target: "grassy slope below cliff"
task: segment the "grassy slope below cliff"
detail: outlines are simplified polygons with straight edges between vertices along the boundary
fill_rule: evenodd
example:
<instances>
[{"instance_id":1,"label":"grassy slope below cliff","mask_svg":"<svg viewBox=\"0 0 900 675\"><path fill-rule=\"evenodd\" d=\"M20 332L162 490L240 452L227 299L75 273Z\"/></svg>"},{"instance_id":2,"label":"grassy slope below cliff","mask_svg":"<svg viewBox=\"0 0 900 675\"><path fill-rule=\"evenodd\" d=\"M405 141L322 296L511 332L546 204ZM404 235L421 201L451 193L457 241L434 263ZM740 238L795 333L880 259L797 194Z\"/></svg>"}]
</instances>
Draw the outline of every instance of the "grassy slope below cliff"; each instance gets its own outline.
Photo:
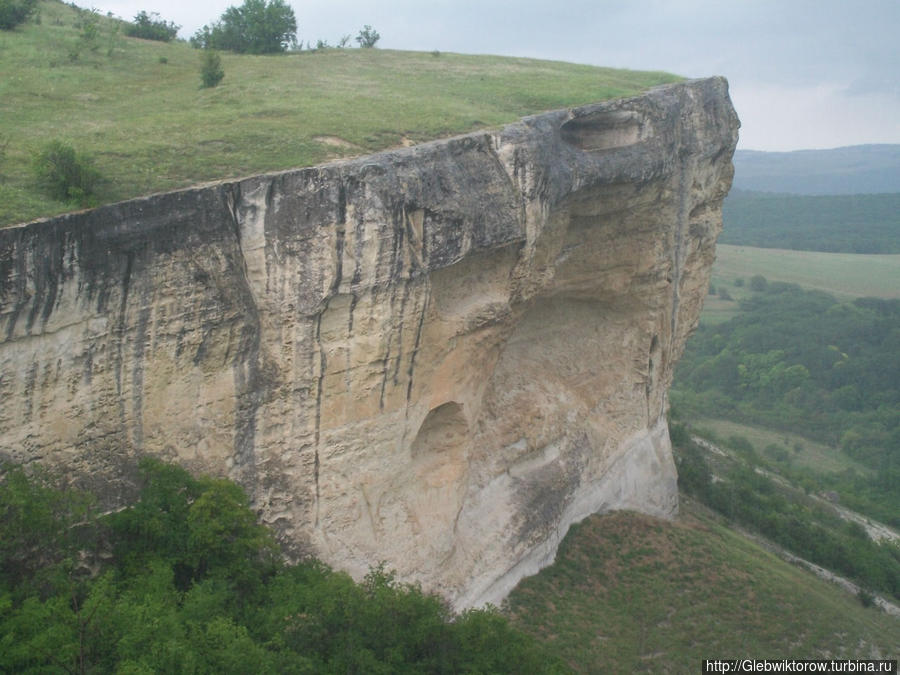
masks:
<instances>
[{"instance_id":1,"label":"grassy slope below cliff","mask_svg":"<svg viewBox=\"0 0 900 675\"><path fill-rule=\"evenodd\" d=\"M497 126L540 111L635 94L651 86L681 79L669 74L628 71L518 58L364 49L336 49L271 56L223 54L225 78L216 89L200 89L200 53L185 43L165 44L123 37L113 32L118 22L103 17L97 39L87 44L80 36L78 11L56 0L40 2L40 24L31 22L12 32L0 31L0 149L0 225L63 212L72 206L47 199L33 184L31 158L51 139L59 139L92 156L108 181L99 188L99 201L109 202L204 181L315 164L335 157L368 153L398 145Z\"/></svg>"},{"instance_id":2,"label":"grassy slope below cliff","mask_svg":"<svg viewBox=\"0 0 900 675\"><path fill-rule=\"evenodd\" d=\"M591 517L569 531L553 565L520 583L509 598L509 609L515 624L549 644L579 672L697 672L705 658L800 658L896 656L896 645L900 643L900 621L877 610L863 608L856 598L804 570L788 564L741 535L720 524L701 507L683 499L682 516L672 523L626 511Z\"/></svg>"}]
</instances>

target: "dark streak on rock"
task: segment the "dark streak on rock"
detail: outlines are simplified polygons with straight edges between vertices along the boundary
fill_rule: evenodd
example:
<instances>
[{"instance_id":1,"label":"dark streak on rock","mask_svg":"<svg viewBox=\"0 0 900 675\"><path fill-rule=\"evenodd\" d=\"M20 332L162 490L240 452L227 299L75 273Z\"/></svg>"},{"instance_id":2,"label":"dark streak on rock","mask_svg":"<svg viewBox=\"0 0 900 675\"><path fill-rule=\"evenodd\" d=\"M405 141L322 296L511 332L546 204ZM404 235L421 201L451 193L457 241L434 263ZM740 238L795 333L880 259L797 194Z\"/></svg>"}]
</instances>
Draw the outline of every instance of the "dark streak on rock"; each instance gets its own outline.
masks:
<instances>
[{"instance_id":1,"label":"dark streak on rock","mask_svg":"<svg viewBox=\"0 0 900 675\"><path fill-rule=\"evenodd\" d=\"M393 331L390 331L387 336L387 343L383 360L382 361L382 374L380 391L379 406L380 411L384 409L384 399L388 377L389 363L391 356L391 349L393 337ZM390 291L389 312L389 318L393 315L394 296L396 287L392 286Z\"/></svg>"},{"instance_id":2,"label":"dark streak on rock","mask_svg":"<svg viewBox=\"0 0 900 675\"><path fill-rule=\"evenodd\" d=\"M255 456L258 409L271 384L263 374L261 348L261 316L249 281L247 263L243 252L239 207L242 194L239 186L231 186L226 195L226 205L231 216L234 241L233 253L226 253L226 266L231 273L226 275L226 279L234 277L237 281L235 301L243 318L232 368L235 390L235 410L234 461L240 472L240 479L245 489L253 495L257 483L256 462ZM271 216L272 180L267 189L265 219L267 229ZM219 296L228 296L230 289L218 288ZM207 339L206 333L203 338L203 344ZM202 358L198 351L197 358Z\"/></svg>"},{"instance_id":3,"label":"dark streak on rock","mask_svg":"<svg viewBox=\"0 0 900 675\"><path fill-rule=\"evenodd\" d=\"M347 190L343 176L341 176L339 181L338 196L337 205L338 203L338 215L337 222L346 225L347 197Z\"/></svg>"},{"instance_id":4,"label":"dark streak on rock","mask_svg":"<svg viewBox=\"0 0 900 675\"><path fill-rule=\"evenodd\" d=\"M414 347L410 358L410 362L408 370L408 380L406 397L408 405L411 401L414 377L415 360L419 349L430 298L430 287L426 286L425 288L423 301L415 338Z\"/></svg>"},{"instance_id":5,"label":"dark streak on rock","mask_svg":"<svg viewBox=\"0 0 900 675\"><path fill-rule=\"evenodd\" d=\"M134 445L139 449L143 443L143 381L145 348L149 338L147 334L147 327L152 310L151 300L149 296L153 294L145 288L142 300L142 306L139 313L134 335L134 344L131 385L131 394L134 419L133 424L133 435Z\"/></svg>"},{"instance_id":6,"label":"dark streak on rock","mask_svg":"<svg viewBox=\"0 0 900 675\"><path fill-rule=\"evenodd\" d=\"M26 323L26 330L30 335L39 314L44 328L54 308L59 285L63 274L63 260L65 252L66 238L64 234L57 232L57 236L54 240L32 239L32 255L35 268L33 276L34 294L31 300L31 308Z\"/></svg>"},{"instance_id":7,"label":"dark streak on rock","mask_svg":"<svg viewBox=\"0 0 900 675\"><path fill-rule=\"evenodd\" d=\"M321 414L325 374L327 369L327 357L324 351L321 340L321 320L327 305L326 301L326 307L318 316L315 323L315 341L319 354L319 371L317 379L314 445L314 478L316 503L315 510L315 526L318 526L319 520L320 487L319 480L320 462L319 449L321 429Z\"/></svg>"},{"instance_id":8,"label":"dark streak on rock","mask_svg":"<svg viewBox=\"0 0 900 675\"><path fill-rule=\"evenodd\" d=\"M396 358L392 380L394 386L398 386L398 379L403 353L403 333L405 324L406 308L409 296L409 279L404 279L403 268L403 259L401 252L404 246L404 239L405 229L403 225L403 210L394 208L392 214L392 221L394 233L390 265L392 285L402 285L403 289L401 296L400 314L397 329L397 339L399 350Z\"/></svg>"},{"instance_id":9,"label":"dark streak on rock","mask_svg":"<svg viewBox=\"0 0 900 675\"><path fill-rule=\"evenodd\" d=\"M13 238L6 240L0 250L0 282L2 286L0 290L0 303L5 303L10 296L16 298L15 304L9 313L6 331L6 341L11 338L19 315L28 302L28 296L26 290L26 277L24 248L24 229L15 234Z\"/></svg>"},{"instance_id":10,"label":"dark streak on rock","mask_svg":"<svg viewBox=\"0 0 900 675\"><path fill-rule=\"evenodd\" d=\"M356 306L358 302L358 297L355 293L351 291L350 296L349 314L348 321L348 336L352 336L353 331L354 319L354 313ZM348 349L348 359L350 358L350 354Z\"/></svg>"},{"instance_id":11,"label":"dark streak on rock","mask_svg":"<svg viewBox=\"0 0 900 675\"><path fill-rule=\"evenodd\" d=\"M27 422L31 420L33 412L33 401L35 392L34 387L37 377L37 372L38 366L37 362L32 362L26 373L23 392L25 400L25 408L23 412L23 421Z\"/></svg>"},{"instance_id":12,"label":"dark streak on rock","mask_svg":"<svg viewBox=\"0 0 900 675\"><path fill-rule=\"evenodd\" d=\"M116 348L115 369L116 392L118 397L120 419L125 425L125 414L122 379L123 357L123 347L125 339L127 318L127 306L134 261L134 253L130 250L125 257L125 267L121 283L120 300L118 318L113 334Z\"/></svg>"}]
</instances>

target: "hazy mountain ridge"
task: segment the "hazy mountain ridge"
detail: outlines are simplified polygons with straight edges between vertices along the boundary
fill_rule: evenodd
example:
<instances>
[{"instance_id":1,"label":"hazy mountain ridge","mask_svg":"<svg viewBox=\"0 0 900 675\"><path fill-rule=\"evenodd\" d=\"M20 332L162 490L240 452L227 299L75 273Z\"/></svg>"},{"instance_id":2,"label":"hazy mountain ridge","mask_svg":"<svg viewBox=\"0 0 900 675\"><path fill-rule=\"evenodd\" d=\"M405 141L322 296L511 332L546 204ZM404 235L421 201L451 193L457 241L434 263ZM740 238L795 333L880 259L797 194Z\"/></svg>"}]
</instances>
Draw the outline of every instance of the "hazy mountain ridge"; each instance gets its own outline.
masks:
<instances>
[{"instance_id":1,"label":"hazy mountain ridge","mask_svg":"<svg viewBox=\"0 0 900 675\"><path fill-rule=\"evenodd\" d=\"M750 150L737 150L734 157L735 171L734 188L742 190L788 193L808 195L835 195L900 192L900 144L868 144L821 150L802 150L787 152L769 152Z\"/></svg>"},{"instance_id":2,"label":"hazy mountain ridge","mask_svg":"<svg viewBox=\"0 0 900 675\"><path fill-rule=\"evenodd\" d=\"M825 150L801 150L789 152L770 152L739 150L734 155L735 176L732 190L723 206L724 229L719 242L733 245L830 252L900 254L900 145L892 144L850 146Z\"/></svg>"}]
</instances>

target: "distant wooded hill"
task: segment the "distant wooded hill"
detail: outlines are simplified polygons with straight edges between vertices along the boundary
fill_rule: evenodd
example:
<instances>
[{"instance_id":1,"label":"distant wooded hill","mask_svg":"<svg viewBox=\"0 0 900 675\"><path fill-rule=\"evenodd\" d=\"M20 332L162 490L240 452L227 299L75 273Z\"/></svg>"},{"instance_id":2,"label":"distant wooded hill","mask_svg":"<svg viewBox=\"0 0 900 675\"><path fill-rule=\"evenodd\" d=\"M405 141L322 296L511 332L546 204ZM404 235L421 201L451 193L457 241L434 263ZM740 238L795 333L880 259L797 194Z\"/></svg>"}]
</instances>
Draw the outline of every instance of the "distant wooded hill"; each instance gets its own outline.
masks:
<instances>
[{"instance_id":1,"label":"distant wooded hill","mask_svg":"<svg viewBox=\"0 0 900 675\"><path fill-rule=\"evenodd\" d=\"M823 150L802 150L790 152L765 152L739 149L734 156L735 172L734 187L743 190L814 195L828 195L900 192L900 144L875 144L852 146Z\"/></svg>"},{"instance_id":2,"label":"distant wooded hill","mask_svg":"<svg viewBox=\"0 0 900 675\"><path fill-rule=\"evenodd\" d=\"M734 188L725 201L723 208L724 229L719 241L724 244L827 252L900 254L900 192L884 194L827 195L817 196L746 191Z\"/></svg>"}]
</instances>

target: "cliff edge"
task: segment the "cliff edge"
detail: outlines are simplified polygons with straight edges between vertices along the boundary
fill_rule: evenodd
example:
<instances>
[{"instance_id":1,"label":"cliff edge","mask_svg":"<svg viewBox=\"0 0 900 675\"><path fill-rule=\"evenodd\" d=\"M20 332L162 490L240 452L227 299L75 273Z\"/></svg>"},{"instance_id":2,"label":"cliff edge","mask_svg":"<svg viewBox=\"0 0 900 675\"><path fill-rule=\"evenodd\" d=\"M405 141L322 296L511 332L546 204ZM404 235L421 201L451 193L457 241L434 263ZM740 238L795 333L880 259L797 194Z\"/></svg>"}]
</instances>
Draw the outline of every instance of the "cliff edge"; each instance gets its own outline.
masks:
<instances>
[{"instance_id":1,"label":"cliff edge","mask_svg":"<svg viewBox=\"0 0 900 675\"><path fill-rule=\"evenodd\" d=\"M149 452L196 470L230 477L245 487L261 517L297 555L308 553L359 576L379 560L462 607L500 600L521 577L550 562L569 525L595 511L625 507L665 516L677 508L676 478L665 421L666 395L675 362L698 319L721 226L721 203L730 186L738 123L721 77L655 88L645 95L529 117L507 127L331 164L163 194L0 230L0 458L44 464L77 477L113 503L132 493L136 457Z\"/></svg>"}]
</instances>

